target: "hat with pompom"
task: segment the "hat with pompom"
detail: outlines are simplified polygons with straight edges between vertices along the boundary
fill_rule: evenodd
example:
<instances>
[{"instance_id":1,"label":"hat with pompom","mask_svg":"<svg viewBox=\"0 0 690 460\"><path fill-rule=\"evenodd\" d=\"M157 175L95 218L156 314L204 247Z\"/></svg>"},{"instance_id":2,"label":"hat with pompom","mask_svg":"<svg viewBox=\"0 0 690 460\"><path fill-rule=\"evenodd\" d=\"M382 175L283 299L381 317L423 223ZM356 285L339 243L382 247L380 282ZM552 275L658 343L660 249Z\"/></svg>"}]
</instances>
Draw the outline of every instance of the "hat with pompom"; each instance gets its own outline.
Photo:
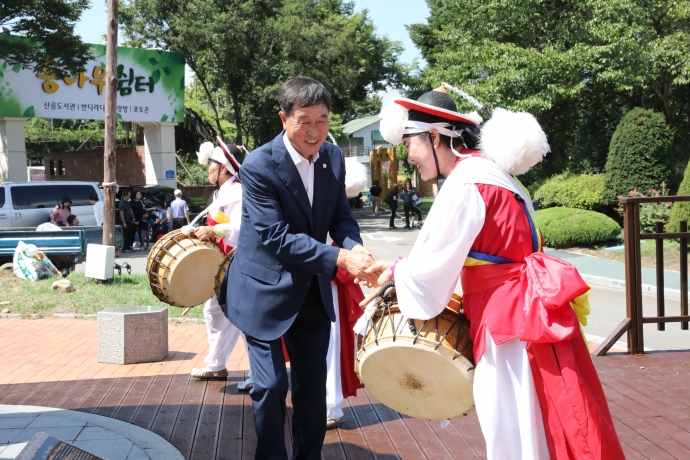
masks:
<instances>
[{"instance_id":1,"label":"hat with pompom","mask_svg":"<svg viewBox=\"0 0 690 460\"><path fill-rule=\"evenodd\" d=\"M242 153L239 147L233 143L225 144L221 138L217 136L218 147L214 147L211 142L204 142L197 153L199 163L203 165L208 165L210 160L211 161L224 165L232 175L237 177L240 165L235 156Z\"/></svg>"},{"instance_id":2,"label":"hat with pompom","mask_svg":"<svg viewBox=\"0 0 690 460\"><path fill-rule=\"evenodd\" d=\"M456 156L462 157L466 156L453 148L453 139L458 138L468 148L479 148L484 156L494 162L502 169L510 174L516 175L523 174L543 159L550 150L545 134L534 116L525 112L513 112L499 108L492 112L467 93L444 82L440 87L424 94L416 101L404 98L394 98L391 104L381 110L380 132L387 142L396 145L402 142L402 138L433 130L451 138L451 149ZM476 111L466 114L457 112L457 106L446 90L448 89L466 99L492 118L481 126L483 119Z\"/></svg>"},{"instance_id":3,"label":"hat with pompom","mask_svg":"<svg viewBox=\"0 0 690 460\"><path fill-rule=\"evenodd\" d=\"M458 143L465 143L465 138L473 144L472 140L476 140L477 127L484 121L476 111L468 114L458 112L456 104L448 94L445 88L442 86L424 94L416 101L405 98L394 98L391 104L383 108L379 116L382 119L380 123L380 131L385 140L394 145L400 144L403 138L432 130L433 129L452 139L460 138ZM451 141L451 148L456 155L463 156L453 148ZM471 135L463 138L465 132Z\"/></svg>"}]
</instances>

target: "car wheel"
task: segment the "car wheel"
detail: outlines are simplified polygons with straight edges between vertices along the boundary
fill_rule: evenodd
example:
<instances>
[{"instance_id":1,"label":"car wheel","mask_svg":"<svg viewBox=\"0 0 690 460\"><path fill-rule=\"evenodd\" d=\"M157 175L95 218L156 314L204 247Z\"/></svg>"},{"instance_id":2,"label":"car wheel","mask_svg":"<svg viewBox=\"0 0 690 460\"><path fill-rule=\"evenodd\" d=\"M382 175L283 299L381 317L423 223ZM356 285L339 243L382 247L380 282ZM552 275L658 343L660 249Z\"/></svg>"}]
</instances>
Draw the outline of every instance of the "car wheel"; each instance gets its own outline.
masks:
<instances>
[{"instance_id":1,"label":"car wheel","mask_svg":"<svg viewBox=\"0 0 690 460\"><path fill-rule=\"evenodd\" d=\"M13 269L13 263L11 262L7 263L6 263L0 266L0 271L5 271L3 270L12 271Z\"/></svg>"}]
</instances>

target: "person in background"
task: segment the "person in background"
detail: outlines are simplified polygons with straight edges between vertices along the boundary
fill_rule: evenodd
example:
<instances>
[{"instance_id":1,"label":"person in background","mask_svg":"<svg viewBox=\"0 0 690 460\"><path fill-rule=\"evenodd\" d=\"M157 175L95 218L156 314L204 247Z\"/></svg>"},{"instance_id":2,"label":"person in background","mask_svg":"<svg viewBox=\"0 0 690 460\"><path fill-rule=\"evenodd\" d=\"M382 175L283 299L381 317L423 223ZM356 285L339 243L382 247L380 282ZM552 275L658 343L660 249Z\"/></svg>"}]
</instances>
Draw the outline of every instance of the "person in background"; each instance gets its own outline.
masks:
<instances>
[{"instance_id":1,"label":"person in background","mask_svg":"<svg viewBox=\"0 0 690 460\"><path fill-rule=\"evenodd\" d=\"M398 206L398 195L399 185L395 184L389 193L384 202L389 205L391 210L391 215L389 225L389 229L393 229L398 228L394 224L394 219L395 219Z\"/></svg>"},{"instance_id":2,"label":"person in background","mask_svg":"<svg viewBox=\"0 0 690 460\"><path fill-rule=\"evenodd\" d=\"M71 207L72 202L69 196L64 196L61 201L60 204L56 205L51 213L50 218L50 223L55 223L62 222L63 226L67 224L67 218L72 214Z\"/></svg>"},{"instance_id":3,"label":"person in background","mask_svg":"<svg viewBox=\"0 0 690 460\"><path fill-rule=\"evenodd\" d=\"M159 208L160 212L160 216L156 223L161 224L161 227L164 227L165 229L162 233L164 234L172 231L172 221L170 207L168 200L164 199L161 207Z\"/></svg>"},{"instance_id":4,"label":"person in background","mask_svg":"<svg viewBox=\"0 0 690 460\"><path fill-rule=\"evenodd\" d=\"M168 213L172 215L172 231L183 227L186 223L188 226L190 222L188 213L189 209L187 203L182 198L182 194L181 190L177 189L174 191L175 199L170 205L170 213Z\"/></svg>"},{"instance_id":5,"label":"person in background","mask_svg":"<svg viewBox=\"0 0 690 460\"><path fill-rule=\"evenodd\" d=\"M139 247L143 248L145 244L148 248L148 237L145 241L141 224L142 224L142 217L144 213L148 213L151 209L145 207L145 205L142 199L142 195L140 191L137 191L133 199L130 203L134 217L134 225L135 223L134 232L135 236L139 241ZM148 225L146 225L147 230L146 231L148 236Z\"/></svg>"},{"instance_id":6,"label":"person in background","mask_svg":"<svg viewBox=\"0 0 690 460\"><path fill-rule=\"evenodd\" d=\"M67 226L81 226L79 220L77 216L72 214L73 215L68 216L67 221Z\"/></svg>"},{"instance_id":7,"label":"person in background","mask_svg":"<svg viewBox=\"0 0 690 460\"><path fill-rule=\"evenodd\" d=\"M149 211L145 209L138 221L138 228L140 239L140 250L148 250L149 246Z\"/></svg>"},{"instance_id":8,"label":"person in background","mask_svg":"<svg viewBox=\"0 0 690 460\"><path fill-rule=\"evenodd\" d=\"M410 229L410 214L411 212L416 214L419 221L422 221L422 212L418 207L414 205L414 200L415 194L410 181L405 184L404 190L399 194L400 201L401 199L403 203L404 214L405 213L406 224L404 228Z\"/></svg>"},{"instance_id":9,"label":"person in background","mask_svg":"<svg viewBox=\"0 0 690 460\"><path fill-rule=\"evenodd\" d=\"M373 214L378 216L379 212L380 196L382 192L382 188L379 185L378 180L375 180L370 190L370 195L372 204Z\"/></svg>"},{"instance_id":10,"label":"person in background","mask_svg":"<svg viewBox=\"0 0 690 460\"><path fill-rule=\"evenodd\" d=\"M104 221L103 214L103 203L99 199L98 194L92 191L89 195L89 200L94 207L94 213L96 221L96 226L102 226Z\"/></svg>"},{"instance_id":11,"label":"person in background","mask_svg":"<svg viewBox=\"0 0 690 460\"><path fill-rule=\"evenodd\" d=\"M123 234L124 240L122 252L132 252L132 247L134 240L134 217L132 211L130 200L132 191L124 190L118 205L118 209L120 216L120 221L123 228Z\"/></svg>"}]
</instances>

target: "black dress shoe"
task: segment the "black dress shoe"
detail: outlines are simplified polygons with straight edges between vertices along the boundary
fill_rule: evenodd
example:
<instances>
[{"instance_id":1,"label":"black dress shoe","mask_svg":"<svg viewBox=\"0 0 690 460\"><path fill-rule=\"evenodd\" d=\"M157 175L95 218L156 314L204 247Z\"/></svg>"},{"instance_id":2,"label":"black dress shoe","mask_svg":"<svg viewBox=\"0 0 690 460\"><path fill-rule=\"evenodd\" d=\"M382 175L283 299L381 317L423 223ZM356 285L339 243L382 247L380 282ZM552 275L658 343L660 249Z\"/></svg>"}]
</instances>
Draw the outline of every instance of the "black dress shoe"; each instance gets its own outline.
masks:
<instances>
[{"instance_id":1,"label":"black dress shoe","mask_svg":"<svg viewBox=\"0 0 690 460\"><path fill-rule=\"evenodd\" d=\"M389 226L389 229L396 229L399 227L393 226Z\"/></svg>"},{"instance_id":2,"label":"black dress shoe","mask_svg":"<svg viewBox=\"0 0 690 460\"><path fill-rule=\"evenodd\" d=\"M404 226L403 228L407 229L411 229L412 228L408 225Z\"/></svg>"}]
</instances>

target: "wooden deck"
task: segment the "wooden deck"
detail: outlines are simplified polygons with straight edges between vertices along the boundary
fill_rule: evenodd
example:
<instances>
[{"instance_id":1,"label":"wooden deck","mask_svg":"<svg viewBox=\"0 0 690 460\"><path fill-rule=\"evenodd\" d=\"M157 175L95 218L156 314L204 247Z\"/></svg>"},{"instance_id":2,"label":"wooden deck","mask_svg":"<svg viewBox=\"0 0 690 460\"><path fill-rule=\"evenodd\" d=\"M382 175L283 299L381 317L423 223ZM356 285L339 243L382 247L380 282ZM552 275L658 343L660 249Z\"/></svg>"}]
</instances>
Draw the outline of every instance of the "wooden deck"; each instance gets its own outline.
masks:
<instances>
[{"instance_id":1,"label":"wooden deck","mask_svg":"<svg viewBox=\"0 0 690 460\"><path fill-rule=\"evenodd\" d=\"M119 419L153 431L171 442L189 459L254 459L255 441L250 397L236 391L236 384L244 378L244 372L238 371L226 382L197 382L182 374L44 382L0 385L0 404L34 405L79 410ZM644 356L612 355L595 359L616 425L628 459L690 459L690 399L688 391L690 372L690 353L651 353ZM485 446L475 414L454 419L444 430L437 421L428 421L404 417L382 405L364 390L355 398L350 398L345 409L348 422L339 429L328 432L323 450L323 459L468 459L485 458ZM289 439L290 425L286 422L286 433Z\"/></svg>"}]
</instances>

